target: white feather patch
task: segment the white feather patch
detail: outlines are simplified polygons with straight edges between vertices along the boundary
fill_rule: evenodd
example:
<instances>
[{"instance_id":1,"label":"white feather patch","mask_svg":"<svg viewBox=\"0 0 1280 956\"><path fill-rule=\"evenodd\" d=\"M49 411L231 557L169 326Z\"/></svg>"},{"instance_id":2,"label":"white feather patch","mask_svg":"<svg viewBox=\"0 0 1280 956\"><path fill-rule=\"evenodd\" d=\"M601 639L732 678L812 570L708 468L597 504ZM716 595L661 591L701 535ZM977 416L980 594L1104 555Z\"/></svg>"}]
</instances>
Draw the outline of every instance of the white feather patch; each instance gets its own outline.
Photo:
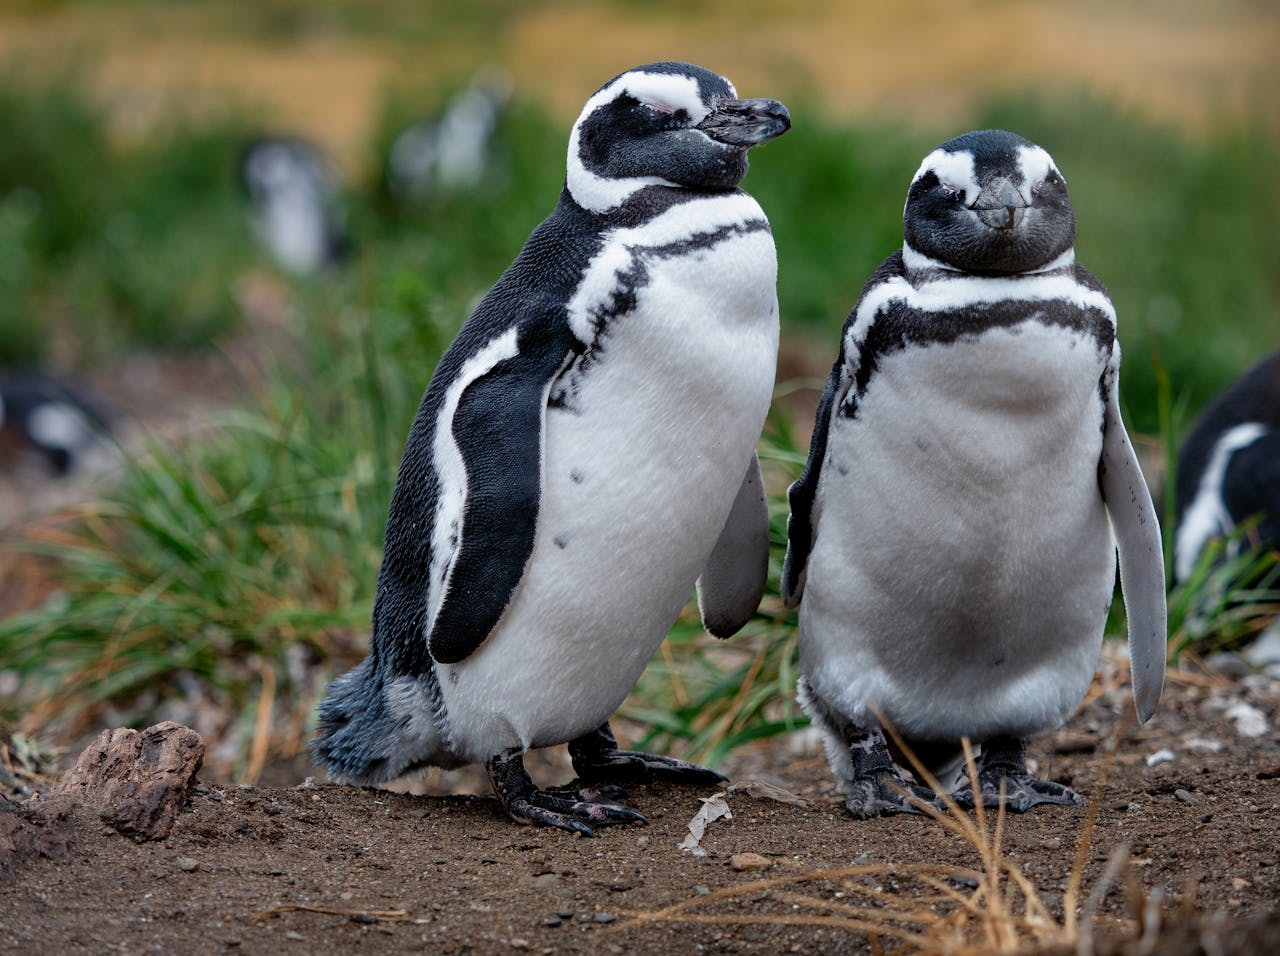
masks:
<instances>
[{"instance_id":1,"label":"white feather patch","mask_svg":"<svg viewBox=\"0 0 1280 956\"><path fill-rule=\"evenodd\" d=\"M605 234L601 250L588 264L582 280L568 304L568 320L574 335L585 344L592 343L596 333L596 319L600 309L612 307L612 291L617 287L619 274L632 266L636 248L661 246L685 240L698 233L712 232L725 226L739 225L751 220L766 218L755 198L745 193L733 192L692 203L680 203L641 226L611 230Z\"/></svg>"},{"instance_id":2,"label":"white feather patch","mask_svg":"<svg viewBox=\"0 0 1280 956\"><path fill-rule=\"evenodd\" d=\"M1018 163L1023 177L1019 190L1023 198L1029 205L1033 203L1032 187L1041 182L1052 172L1059 172L1051 156L1039 146L1019 146L1017 150Z\"/></svg>"},{"instance_id":3,"label":"white feather patch","mask_svg":"<svg viewBox=\"0 0 1280 956\"><path fill-rule=\"evenodd\" d=\"M964 201L967 206L975 200L981 191L976 174L974 156L970 151L951 152L938 148L925 157L912 180L912 184L931 171L944 183L960 188L964 194Z\"/></svg>"}]
</instances>

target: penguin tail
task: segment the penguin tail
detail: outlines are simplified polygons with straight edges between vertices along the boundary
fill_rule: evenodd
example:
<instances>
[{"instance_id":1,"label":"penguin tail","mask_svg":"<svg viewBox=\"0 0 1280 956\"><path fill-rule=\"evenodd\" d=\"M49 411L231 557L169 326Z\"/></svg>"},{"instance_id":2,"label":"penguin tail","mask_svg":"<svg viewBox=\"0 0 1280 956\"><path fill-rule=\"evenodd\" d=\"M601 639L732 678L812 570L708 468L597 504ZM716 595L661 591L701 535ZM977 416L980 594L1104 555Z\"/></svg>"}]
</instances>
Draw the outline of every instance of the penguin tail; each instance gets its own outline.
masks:
<instances>
[{"instance_id":1,"label":"penguin tail","mask_svg":"<svg viewBox=\"0 0 1280 956\"><path fill-rule=\"evenodd\" d=\"M319 709L317 733L311 744L311 758L337 782L359 785L375 785L389 782L430 765L453 765L437 727L432 681L402 676L387 680L371 658L366 658L360 665L333 681Z\"/></svg>"}]
</instances>

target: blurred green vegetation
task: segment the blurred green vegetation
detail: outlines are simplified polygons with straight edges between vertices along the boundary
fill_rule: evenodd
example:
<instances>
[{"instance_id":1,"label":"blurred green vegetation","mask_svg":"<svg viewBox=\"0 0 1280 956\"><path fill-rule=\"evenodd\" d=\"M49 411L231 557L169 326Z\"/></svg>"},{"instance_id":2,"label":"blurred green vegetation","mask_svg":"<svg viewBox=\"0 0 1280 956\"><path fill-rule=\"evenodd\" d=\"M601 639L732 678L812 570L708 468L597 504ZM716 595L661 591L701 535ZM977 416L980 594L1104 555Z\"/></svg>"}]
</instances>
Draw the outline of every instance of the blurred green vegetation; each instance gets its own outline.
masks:
<instances>
[{"instance_id":1,"label":"blurred green vegetation","mask_svg":"<svg viewBox=\"0 0 1280 956\"><path fill-rule=\"evenodd\" d=\"M426 97L389 97L371 152L373 173L346 191L356 255L342 270L306 279L280 274L252 248L234 173L238 149L255 129L247 118L167 129L141 144L119 145L109 134L109 119L66 82L37 85L11 76L0 88L0 365L59 358L86 366L128 349L198 348L259 332L245 324L234 290L247 271L266 272L289 291L288 349L251 388L245 407L218 416L195 442L137 453L112 496L65 529L36 536L26 545L57 559L62 592L44 608L0 621L0 662L22 679L18 692L0 703L0 715L48 727L87 727L109 702L132 721L144 722L196 687L219 707L240 716L270 706L309 714L326 675L353 664L362 654L387 505L402 443L436 359L468 311L558 199L567 131L532 104L517 104L502 128L503 167L484 191L443 197L414 210L393 207L378 182L379 157L394 130L418 115ZM1079 256L1114 292L1125 351L1123 398L1131 429L1175 438L1198 406L1280 340L1280 191L1278 142L1260 128L1233 128L1192 139L1093 100L1017 98L991 103L967 125L1012 128L1050 148L1068 180L1080 220ZM841 324L867 276L900 242L902 198L922 155L960 128L933 137L907 129L832 126L800 102L790 134L755 153L747 184L771 217L779 251L783 330L820 344L817 368L831 362ZM723 645L710 642L690 615L682 620L628 704L627 714L650 728L648 740L714 762L735 745L801 723L794 705L794 620L776 598L776 566L765 605L743 635ZM805 451L777 409L762 447L778 491L800 470ZM1277 606L1271 589L1231 623L1237 638ZM774 495L775 565L782 555L785 500ZM1197 640L1215 629L1196 618ZM1187 592L1178 607L1201 604Z\"/></svg>"}]
</instances>

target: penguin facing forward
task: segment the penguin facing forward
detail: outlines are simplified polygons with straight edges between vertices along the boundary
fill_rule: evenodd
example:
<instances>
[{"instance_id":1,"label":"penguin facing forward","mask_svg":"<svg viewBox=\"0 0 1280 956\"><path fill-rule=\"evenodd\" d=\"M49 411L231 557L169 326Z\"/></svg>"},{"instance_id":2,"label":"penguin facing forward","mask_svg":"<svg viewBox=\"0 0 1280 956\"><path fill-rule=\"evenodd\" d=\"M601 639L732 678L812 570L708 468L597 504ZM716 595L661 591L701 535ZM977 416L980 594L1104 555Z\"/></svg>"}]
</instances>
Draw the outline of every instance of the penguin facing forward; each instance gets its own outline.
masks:
<instances>
[{"instance_id":1,"label":"penguin facing forward","mask_svg":"<svg viewBox=\"0 0 1280 956\"><path fill-rule=\"evenodd\" d=\"M320 710L313 756L337 778L357 785L387 782L420 768L483 761L506 814L518 822L556 826L590 835L593 826L645 819L602 781L658 779L708 783L722 778L712 771L667 758L619 750L608 724L697 584L703 621L715 636L729 636L752 615L764 590L769 527L755 447L770 401L779 335L775 250L768 222L756 201L737 187L746 172L748 149L786 132L790 116L776 100L739 98L727 79L688 63L656 63L622 73L589 98L570 135L566 182L557 205L461 329L430 381L409 436L390 507L367 660L332 684ZM525 750L566 742L579 781L565 789L538 790L523 767Z\"/></svg>"},{"instance_id":2,"label":"penguin facing forward","mask_svg":"<svg viewBox=\"0 0 1280 956\"><path fill-rule=\"evenodd\" d=\"M1177 479L1176 531L1174 553L1174 582L1186 581L1192 574L1202 551L1211 539L1230 535L1239 523L1256 516L1258 521L1246 542L1257 550L1280 549L1280 353L1275 353L1261 362L1220 395L1200 415L1179 452Z\"/></svg>"},{"instance_id":3,"label":"penguin facing forward","mask_svg":"<svg viewBox=\"0 0 1280 956\"><path fill-rule=\"evenodd\" d=\"M250 202L252 227L260 242L280 265L296 274L311 274L342 262L349 255L350 247L337 188L326 158L314 145L297 137L260 137L247 144L241 152L239 168L240 182Z\"/></svg>"},{"instance_id":4,"label":"penguin facing forward","mask_svg":"<svg viewBox=\"0 0 1280 956\"><path fill-rule=\"evenodd\" d=\"M960 789L959 802L995 805L1004 782L1009 808L1020 812L1040 803L1078 804L1074 791L1026 773L1026 739L1061 726L1081 702L1092 679L1113 592L1118 543L1138 715L1145 722L1161 695L1167 638L1161 538L1150 496L1118 411L1119 358L1113 306L1102 284L1074 261L1076 222L1065 183L1048 152L1012 133L986 129L951 139L925 158L910 186L904 210L904 245L873 272L843 329L840 351L820 400L806 468L789 490L788 546L781 588L785 603L800 607L801 703L825 733L829 762L846 793L847 808L859 818L916 809L912 798L936 798L896 765L877 714L897 729L911 749L938 767L957 753L962 736L979 743L981 795Z\"/></svg>"}]
</instances>

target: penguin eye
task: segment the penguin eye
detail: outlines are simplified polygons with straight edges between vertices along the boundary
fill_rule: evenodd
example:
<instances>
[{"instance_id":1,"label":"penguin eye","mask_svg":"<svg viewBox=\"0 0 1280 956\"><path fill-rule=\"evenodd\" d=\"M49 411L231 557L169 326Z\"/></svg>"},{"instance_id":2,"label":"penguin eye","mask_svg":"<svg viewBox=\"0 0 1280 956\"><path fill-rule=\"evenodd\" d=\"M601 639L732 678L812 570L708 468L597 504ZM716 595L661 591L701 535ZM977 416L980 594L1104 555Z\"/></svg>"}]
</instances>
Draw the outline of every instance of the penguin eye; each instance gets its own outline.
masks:
<instances>
[{"instance_id":1,"label":"penguin eye","mask_svg":"<svg viewBox=\"0 0 1280 956\"><path fill-rule=\"evenodd\" d=\"M1064 183L1062 179L1058 173L1051 170L1041 182L1032 187L1032 193L1036 195L1040 195L1049 190L1056 190L1061 188Z\"/></svg>"},{"instance_id":2,"label":"penguin eye","mask_svg":"<svg viewBox=\"0 0 1280 956\"><path fill-rule=\"evenodd\" d=\"M959 199L963 198L964 193L962 189L958 186L949 182L944 181L940 181L940 186L948 198L955 199Z\"/></svg>"}]
</instances>

